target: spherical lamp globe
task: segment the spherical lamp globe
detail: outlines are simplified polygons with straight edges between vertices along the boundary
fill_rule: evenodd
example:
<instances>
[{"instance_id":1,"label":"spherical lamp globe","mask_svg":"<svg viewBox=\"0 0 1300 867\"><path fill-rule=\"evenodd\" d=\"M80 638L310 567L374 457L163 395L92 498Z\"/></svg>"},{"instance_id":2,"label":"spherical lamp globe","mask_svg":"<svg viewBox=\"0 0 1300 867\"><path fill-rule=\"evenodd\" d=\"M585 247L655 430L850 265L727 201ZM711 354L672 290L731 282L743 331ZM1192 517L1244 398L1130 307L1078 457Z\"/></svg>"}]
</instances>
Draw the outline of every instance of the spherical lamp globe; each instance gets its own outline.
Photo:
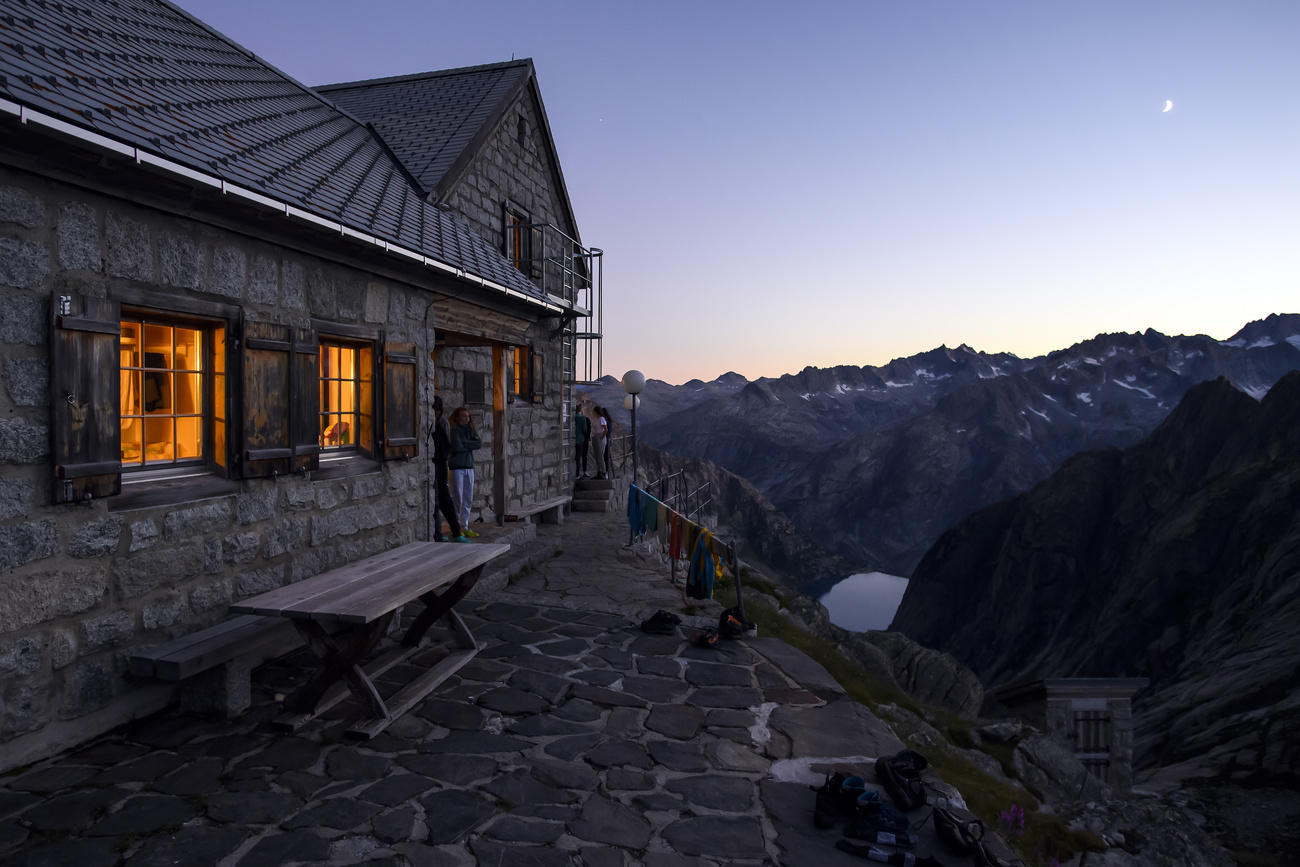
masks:
<instances>
[{"instance_id":1,"label":"spherical lamp globe","mask_svg":"<svg viewBox=\"0 0 1300 867\"><path fill-rule=\"evenodd\" d=\"M631 395L637 395L643 391L645 384L645 376L638 370L629 370L624 375L621 380L624 390Z\"/></svg>"}]
</instances>

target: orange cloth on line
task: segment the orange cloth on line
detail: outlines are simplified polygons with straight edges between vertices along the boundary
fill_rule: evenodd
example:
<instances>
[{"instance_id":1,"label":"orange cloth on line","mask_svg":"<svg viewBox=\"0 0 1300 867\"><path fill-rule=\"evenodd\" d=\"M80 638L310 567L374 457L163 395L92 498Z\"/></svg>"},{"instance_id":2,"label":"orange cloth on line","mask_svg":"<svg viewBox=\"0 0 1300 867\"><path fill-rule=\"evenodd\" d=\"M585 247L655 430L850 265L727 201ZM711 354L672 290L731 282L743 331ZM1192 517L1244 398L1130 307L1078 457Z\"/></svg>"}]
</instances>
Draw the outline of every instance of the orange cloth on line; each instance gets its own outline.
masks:
<instances>
[{"instance_id":1,"label":"orange cloth on line","mask_svg":"<svg viewBox=\"0 0 1300 867\"><path fill-rule=\"evenodd\" d=\"M684 519L680 514L675 511L671 513L670 520L671 527L670 532L669 551L671 558L678 559L682 558L683 529Z\"/></svg>"}]
</instances>

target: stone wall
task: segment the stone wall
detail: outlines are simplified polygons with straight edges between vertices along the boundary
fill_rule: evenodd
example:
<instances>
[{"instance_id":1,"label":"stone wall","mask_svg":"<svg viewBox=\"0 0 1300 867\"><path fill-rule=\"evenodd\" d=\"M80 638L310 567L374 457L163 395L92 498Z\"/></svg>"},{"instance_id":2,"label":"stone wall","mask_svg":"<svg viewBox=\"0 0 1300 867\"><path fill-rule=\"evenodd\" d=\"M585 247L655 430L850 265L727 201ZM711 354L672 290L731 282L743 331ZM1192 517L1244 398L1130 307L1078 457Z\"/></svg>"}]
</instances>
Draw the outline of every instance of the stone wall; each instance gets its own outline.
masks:
<instances>
[{"instance_id":1,"label":"stone wall","mask_svg":"<svg viewBox=\"0 0 1300 867\"><path fill-rule=\"evenodd\" d=\"M186 219L0 166L0 564L0 742L16 755L16 740L58 721L85 719L136 686L125 671L132 647L163 641L227 617L226 604L426 535L427 442L418 460L378 463L325 480L304 475L229 483L224 491L197 501L181 493L164 505L124 510L120 496L70 506L51 504L49 357L49 299L56 290L110 298L120 291L145 289L240 306L246 318L307 327L313 317L382 328L388 339L415 342L418 357L429 358L424 313L431 296L428 290L191 219ZM421 431L431 388L421 382Z\"/></svg>"}]
</instances>

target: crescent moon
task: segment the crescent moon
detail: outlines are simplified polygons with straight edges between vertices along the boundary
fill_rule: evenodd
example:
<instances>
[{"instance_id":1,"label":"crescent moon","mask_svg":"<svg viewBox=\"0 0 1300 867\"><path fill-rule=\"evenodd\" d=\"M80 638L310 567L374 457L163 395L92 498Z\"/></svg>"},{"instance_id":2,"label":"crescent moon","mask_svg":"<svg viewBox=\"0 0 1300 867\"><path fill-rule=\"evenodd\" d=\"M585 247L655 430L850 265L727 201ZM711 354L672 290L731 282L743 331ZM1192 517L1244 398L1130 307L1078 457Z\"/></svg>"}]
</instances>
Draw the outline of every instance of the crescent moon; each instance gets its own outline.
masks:
<instances>
[{"instance_id":1,"label":"crescent moon","mask_svg":"<svg viewBox=\"0 0 1300 867\"><path fill-rule=\"evenodd\" d=\"M1162 111L1162 113L1166 113L1172 110L1173 104L1172 100L1167 99L1164 104Z\"/></svg>"}]
</instances>

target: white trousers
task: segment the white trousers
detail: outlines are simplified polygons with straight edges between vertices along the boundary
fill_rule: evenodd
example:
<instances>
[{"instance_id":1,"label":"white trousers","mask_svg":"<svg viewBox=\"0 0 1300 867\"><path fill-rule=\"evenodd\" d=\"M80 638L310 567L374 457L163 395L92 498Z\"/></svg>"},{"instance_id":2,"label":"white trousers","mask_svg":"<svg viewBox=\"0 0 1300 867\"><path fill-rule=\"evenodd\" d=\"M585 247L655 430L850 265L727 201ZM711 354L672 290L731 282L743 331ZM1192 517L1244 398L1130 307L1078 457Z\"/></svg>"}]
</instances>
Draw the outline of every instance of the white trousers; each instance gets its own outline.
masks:
<instances>
[{"instance_id":1,"label":"white trousers","mask_svg":"<svg viewBox=\"0 0 1300 867\"><path fill-rule=\"evenodd\" d=\"M469 526L470 509L473 497L474 481L474 471L472 467L467 469L451 469L450 474L450 492L457 510L462 532Z\"/></svg>"}]
</instances>

